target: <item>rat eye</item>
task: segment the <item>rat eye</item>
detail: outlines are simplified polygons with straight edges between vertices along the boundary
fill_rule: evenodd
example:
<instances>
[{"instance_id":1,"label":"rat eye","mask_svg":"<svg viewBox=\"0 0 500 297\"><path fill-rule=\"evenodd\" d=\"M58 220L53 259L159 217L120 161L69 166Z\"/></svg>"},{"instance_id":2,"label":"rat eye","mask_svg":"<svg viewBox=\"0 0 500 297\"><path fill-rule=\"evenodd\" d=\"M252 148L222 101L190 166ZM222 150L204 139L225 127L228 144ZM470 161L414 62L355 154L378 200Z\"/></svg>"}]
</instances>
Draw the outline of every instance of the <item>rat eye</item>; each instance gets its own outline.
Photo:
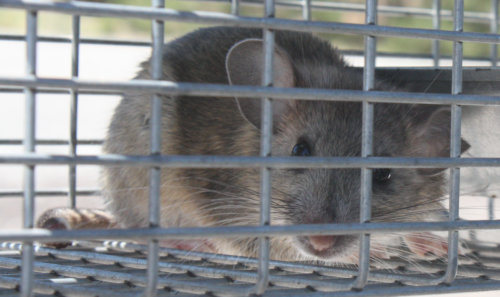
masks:
<instances>
[{"instance_id":1,"label":"rat eye","mask_svg":"<svg viewBox=\"0 0 500 297\"><path fill-rule=\"evenodd\" d=\"M292 150L291 155L294 156L311 156L311 150L309 144L305 141L301 141L295 145Z\"/></svg>"},{"instance_id":2,"label":"rat eye","mask_svg":"<svg viewBox=\"0 0 500 297\"><path fill-rule=\"evenodd\" d=\"M378 183L385 183L389 181L391 177L391 169L387 168L381 168L379 169L374 169L372 174L373 180L374 181Z\"/></svg>"}]
</instances>

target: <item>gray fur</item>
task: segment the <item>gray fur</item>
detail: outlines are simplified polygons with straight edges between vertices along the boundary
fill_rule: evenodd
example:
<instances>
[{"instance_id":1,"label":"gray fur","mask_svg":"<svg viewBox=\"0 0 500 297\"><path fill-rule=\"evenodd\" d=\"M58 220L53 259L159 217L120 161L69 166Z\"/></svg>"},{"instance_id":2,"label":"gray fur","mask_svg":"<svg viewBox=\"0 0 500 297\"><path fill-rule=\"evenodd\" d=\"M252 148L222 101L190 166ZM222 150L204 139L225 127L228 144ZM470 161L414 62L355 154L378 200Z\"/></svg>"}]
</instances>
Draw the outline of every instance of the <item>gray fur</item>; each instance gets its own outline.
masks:
<instances>
[{"instance_id":1,"label":"gray fur","mask_svg":"<svg viewBox=\"0 0 500 297\"><path fill-rule=\"evenodd\" d=\"M259 170L241 169L165 169L162 176L161 223L162 227L185 226L256 225L259 220ZM241 114L235 100L229 98L163 97L163 154L180 155L259 155L260 131ZM348 223L359 221L360 169L327 170L323 169L272 170L272 224ZM361 140L361 104L350 102L317 102L298 100L287 102L287 108L276 118L272 152L273 156L289 156L295 144L302 139L309 141L314 156L360 156ZM405 105L375 104L374 151L377 156L440 156L448 154L449 122L436 119L434 108ZM164 79L172 81L228 84L225 62L230 48L240 41L251 38L262 38L261 30L216 27L196 31L171 42L165 46L164 65ZM373 221L401 221L438 220L442 215L443 209L438 200L443 196L443 176L438 171L431 174L413 169L393 169L390 181L386 184L373 183ZM301 88L362 89L362 79L349 68L329 43L310 34L278 31L276 35L276 45L285 52L293 68L294 85ZM109 209L123 227L146 227L148 223L148 168L109 167L103 169L103 186ZM150 95L131 93L125 96L115 111L104 147L107 154L146 155L149 151L149 139ZM312 256L307 238L281 237L272 239L271 256L277 259L292 260ZM231 241L210 239L215 251L248 256L256 256L256 242L254 238L239 238ZM321 255L312 255L316 259L332 260L354 252L356 236L338 236L332 249ZM136 78L149 79L150 64L149 60ZM377 89L391 89L391 87L377 82Z\"/></svg>"}]
</instances>

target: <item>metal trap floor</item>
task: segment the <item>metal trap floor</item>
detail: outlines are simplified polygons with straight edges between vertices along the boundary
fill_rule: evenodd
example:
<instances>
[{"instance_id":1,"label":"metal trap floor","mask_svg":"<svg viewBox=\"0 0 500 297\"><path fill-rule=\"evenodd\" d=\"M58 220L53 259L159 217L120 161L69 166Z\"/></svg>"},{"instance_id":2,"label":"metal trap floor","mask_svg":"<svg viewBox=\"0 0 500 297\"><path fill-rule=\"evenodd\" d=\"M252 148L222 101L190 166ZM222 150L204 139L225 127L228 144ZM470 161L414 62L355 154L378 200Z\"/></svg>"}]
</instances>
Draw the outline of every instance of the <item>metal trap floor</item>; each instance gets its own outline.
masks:
<instances>
[{"instance_id":1,"label":"metal trap floor","mask_svg":"<svg viewBox=\"0 0 500 297\"><path fill-rule=\"evenodd\" d=\"M357 273L356 267L336 267L299 263L270 261L269 287L265 296L390 296L473 291L500 290L500 244L469 244L471 253L460 257L457 279L450 285L435 284L435 280L441 276L446 267L445 263L438 261L406 261L394 258L384 262L384 268L373 267L370 272L368 285L361 291L350 290L350 284ZM35 246L35 255L34 270L35 274L34 291L37 296L138 296L143 294L146 283L147 246L125 242L108 241L104 242L75 242L71 247L64 249L57 249ZM254 285L257 278L257 260L239 257L168 249L160 249L158 296L190 296L194 295L231 296L244 295ZM0 243L0 296L13 296L18 294L21 275L21 243Z\"/></svg>"}]
</instances>

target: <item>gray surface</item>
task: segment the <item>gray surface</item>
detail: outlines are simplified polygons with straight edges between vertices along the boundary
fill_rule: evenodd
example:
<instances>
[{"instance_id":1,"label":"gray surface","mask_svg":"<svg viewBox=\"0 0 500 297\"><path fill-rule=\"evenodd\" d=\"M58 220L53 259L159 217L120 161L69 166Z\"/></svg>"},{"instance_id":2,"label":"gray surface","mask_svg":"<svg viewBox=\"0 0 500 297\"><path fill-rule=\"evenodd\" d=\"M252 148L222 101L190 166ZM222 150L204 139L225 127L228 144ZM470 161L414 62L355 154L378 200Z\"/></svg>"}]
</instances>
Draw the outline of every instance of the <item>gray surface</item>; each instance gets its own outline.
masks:
<instances>
[{"instance_id":1,"label":"gray surface","mask_svg":"<svg viewBox=\"0 0 500 297\"><path fill-rule=\"evenodd\" d=\"M366 287L360 292L350 291L349 282L358 273L355 267L337 267L298 263L270 261L269 281L272 285L263 296L281 296L285 295L302 296L384 296L413 295L425 293L447 293L461 291L500 289L500 246L478 244L471 249L476 253L461 256L457 279L451 286L428 286L445 271L446 265L439 261L429 262L416 260L411 264L405 260L394 258L387 261L382 269L373 266ZM133 296L140 295L147 282L146 274L147 262L145 254L148 248L146 245L110 241L106 242L76 242L72 248L60 250L36 246L35 277L34 292L51 294L56 290L67 296L99 294L103 296L115 296L121 294ZM158 296L166 296L188 294L203 295L209 292L216 296L235 296L247 291L257 280L258 259L253 259L160 248ZM19 250L21 245L4 243L0 247L0 287L7 290L18 284ZM426 272L418 271L425 268Z\"/></svg>"}]
</instances>

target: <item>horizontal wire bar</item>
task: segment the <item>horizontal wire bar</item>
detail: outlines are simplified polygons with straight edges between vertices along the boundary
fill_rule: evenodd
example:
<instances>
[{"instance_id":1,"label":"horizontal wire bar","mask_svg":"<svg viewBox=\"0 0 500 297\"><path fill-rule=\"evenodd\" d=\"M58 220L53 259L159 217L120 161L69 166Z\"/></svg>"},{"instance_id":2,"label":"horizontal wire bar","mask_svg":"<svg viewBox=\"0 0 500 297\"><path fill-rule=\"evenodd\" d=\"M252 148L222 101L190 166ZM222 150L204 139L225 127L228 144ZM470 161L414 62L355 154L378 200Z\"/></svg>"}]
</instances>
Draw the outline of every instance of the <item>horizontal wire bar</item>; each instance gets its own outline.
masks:
<instances>
[{"instance_id":1,"label":"horizontal wire bar","mask_svg":"<svg viewBox=\"0 0 500 297\"><path fill-rule=\"evenodd\" d=\"M115 40L87 38L80 39L82 44L103 45L141 46L146 47L151 47L151 42L145 41L121 40ZM432 54L418 53L385 52L377 52L377 56L384 57L422 58L429 59L433 58ZM71 38L59 37L40 36L37 40L40 42L63 43L71 43ZM0 34L0 40L15 41L20 41L24 42L25 38L25 35L9 34ZM472 56L464 56L464 60L490 62L490 55L482 57ZM355 50L339 50L337 51L343 55L351 55L362 56L364 52ZM441 55L440 59L451 59L451 55ZM18 89L0 89L0 92L10 91L11 92ZM445 68L444 66L439 69Z\"/></svg>"},{"instance_id":2,"label":"horizontal wire bar","mask_svg":"<svg viewBox=\"0 0 500 297\"><path fill-rule=\"evenodd\" d=\"M298 292L292 292L293 296L305 296L309 297L330 296L345 296L350 297L361 296L369 296L373 297L378 296L406 296L428 294L437 294L481 291L500 290L500 281L484 279L485 278L474 279L462 279L455 281L452 285L442 286L401 286L400 284L386 285L369 285L363 289L362 295L358 291L326 292L315 292L308 290L301 294ZM119 296L137 296L137 293L120 290L109 290L103 289L97 284L94 286L77 286L59 283L49 282L42 280L35 280L35 284L34 288L37 293L53 294L56 292L64 294L92 295ZM7 288L14 290L19 283L18 279L14 277L4 276L0 276L0 287ZM282 296L283 292L286 288L276 289L266 292L264 296ZM9 261L10 264L13 265L17 262ZM285 291L290 295L291 291ZM175 285L172 288L177 289ZM176 293L184 296L182 293Z\"/></svg>"},{"instance_id":3,"label":"horizontal wire bar","mask_svg":"<svg viewBox=\"0 0 500 297\"><path fill-rule=\"evenodd\" d=\"M67 140L51 139L41 139L35 141L35 145L68 145L71 143ZM104 141L101 139L79 139L76 143L76 144L81 145L102 145ZM0 145L22 145L24 140L20 139L0 139Z\"/></svg>"},{"instance_id":4,"label":"horizontal wire bar","mask_svg":"<svg viewBox=\"0 0 500 297\"><path fill-rule=\"evenodd\" d=\"M81 38L79 40L81 44L106 45L112 45L135 46L151 46L151 42L145 41L121 40L98 39L94 38ZM71 44L72 40L71 38L62 37L40 36L37 38L37 42L45 42L62 43L66 43ZM9 34L0 34L0 40L13 41L25 41L25 35Z\"/></svg>"},{"instance_id":5,"label":"horizontal wire bar","mask_svg":"<svg viewBox=\"0 0 500 297\"><path fill-rule=\"evenodd\" d=\"M53 242L71 240L94 239L143 239L162 238L189 239L215 237L248 237L271 236L304 235L333 235L373 233L400 233L418 231L435 231L468 230L472 229L491 230L500 229L500 220L479 220L475 221L413 222L383 223L362 223L340 224L322 224L275 226L236 226L214 227L168 228L144 228L122 229L98 229L64 230L29 229L0 230L0 241L30 241Z\"/></svg>"},{"instance_id":6,"label":"horizontal wire bar","mask_svg":"<svg viewBox=\"0 0 500 297\"><path fill-rule=\"evenodd\" d=\"M391 286L383 285L368 285L361 291L354 290L338 292L305 292L301 294L293 294L294 297L325 297L329 296L334 297L356 297L360 296L369 297L405 296L420 295L431 295L451 293L459 293L481 291L485 291L500 290L500 281L484 280L479 280L473 279L467 282L463 280L457 282L452 285L407 286L399 286L395 285ZM271 292L268 296L282 296L278 290L275 295Z\"/></svg>"},{"instance_id":7,"label":"horizontal wire bar","mask_svg":"<svg viewBox=\"0 0 500 297\"><path fill-rule=\"evenodd\" d=\"M342 90L303 88L284 88L249 86L231 86L219 84L182 83L167 81L137 80L122 82L108 82L77 79L48 79L24 77L20 78L0 77L0 85L11 86L20 86L32 88L46 87L51 88L61 88L77 90L98 90L104 92L114 93L129 92L137 94L148 93L158 93L172 95L197 96L211 96L249 98L271 97L275 99L289 99L363 102L384 103L423 104L437 104L441 105L448 104L475 105L500 105L500 96L468 95L458 95L431 93L419 93L376 91L365 92L358 90Z\"/></svg>"},{"instance_id":8,"label":"horizontal wire bar","mask_svg":"<svg viewBox=\"0 0 500 297\"><path fill-rule=\"evenodd\" d=\"M377 14L383 14L399 16L411 16L430 17L434 16L433 10L429 8L406 7L398 6L393 6L377 5ZM364 13L365 9L365 4L336 2L328 2L312 1L310 7L316 11L328 9L329 10L354 11ZM464 12L464 20L474 21L479 23L490 24L491 13L481 12ZM295 7L302 9L303 5L301 0L295 1L287 0L285 1L276 1L276 6L289 7ZM264 1L246 0L241 0L240 2L246 5L250 5L261 6ZM440 16L451 20L453 16L453 12L450 10L440 10ZM227 0L203 0L209 2L227 3ZM195 2L200 0L188 0Z\"/></svg>"},{"instance_id":9,"label":"horizontal wire bar","mask_svg":"<svg viewBox=\"0 0 500 297\"><path fill-rule=\"evenodd\" d=\"M54 271L62 275L75 275L91 277L104 281L117 282L115 281L126 280L133 284L135 283L145 285L147 280L146 277L140 274L134 274L126 272L114 271L108 271L90 266L86 267L74 266L59 264L35 261L33 270L36 272L44 272L46 273ZM188 280L183 280L165 277L158 279L158 284L160 287L172 286L177 288L190 289L197 289L202 293L204 288L208 288L222 291L226 290L229 292L233 291L235 295L240 296L242 295L240 290L248 285L242 283L239 287L223 286L215 288L209 283L205 284ZM10 266L19 265L21 261L12 258L0 257L0 263L4 263ZM241 294L236 294L239 290Z\"/></svg>"},{"instance_id":10,"label":"horizontal wire bar","mask_svg":"<svg viewBox=\"0 0 500 297\"><path fill-rule=\"evenodd\" d=\"M135 268L141 268L147 265L145 260L117 255L75 250L62 250L37 246L36 250L38 256L50 254L55 257L76 260L84 259L89 262L110 263L118 263L124 266L131 265ZM239 271L234 269L200 266L184 263L168 263L168 261L160 261L159 266L166 272L174 271L179 272L185 271L198 272L214 277L225 275L237 280L250 281L255 279L255 274ZM355 269L347 267L321 266L300 262L270 261L271 267L278 267L283 271L297 270L315 272L328 277L342 278L351 277L358 273ZM247 265L253 268L257 267L258 259L236 256L170 249L164 248L159 248L160 253L182 258L200 259L229 262L233 265L237 263ZM390 283L397 281L407 284L430 284L432 275L426 276L407 275L386 271L370 272L370 280ZM333 283L336 279L326 279L313 281L309 278L301 278L300 276L271 274L270 278L271 282L280 282L281 287L283 284L294 285L300 284L311 285L333 288L345 287L349 283ZM126 248L135 252L147 253L147 246L123 242L78 242L79 247L82 243L85 247L92 248L105 246L119 252ZM21 243L0 243L0 249L21 251L22 247ZM442 266L434 264L439 270ZM386 262L392 262L389 258Z\"/></svg>"},{"instance_id":11,"label":"horizontal wire bar","mask_svg":"<svg viewBox=\"0 0 500 297\"><path fill-rule=\"evenodd\" d=\"M72 90L58 89L37 88L36 91L37 94L70 94ZM116 95L121 95L121 93L119 92L113 92L91 91L81 91L80 90L79 95L111 95L115 96ZM23 89L22 88L10 87L0 87L0 93L10 93L15 94L19 93L19 94L23 93Z\"/></svg>"},{"instance_id":12,"label":"horizontal wire bar","mask_svg":"<svg viewBox=\"0 0 500 297\"><path fill-rule=\"evenodd\" d=\"M161 270L181 272L185 271L189 271L195 274L201 273L205 276L209 275L212 277L228 276L235 280L239 280L243 282L254 281L257 279L257 274L250 270L227 268L206 267L202 265L195 265L188 263L170 263L167 261L159 261L158 265ZM42 247L38 247L37 251L46 252L50 253L51 255L65 257L65 258L77 256L90 262L94 260L118 263L125 266L128 265L147 267L149 263L144 259L138 259L134 257L127 257L115 255L104 255L90 252L68 251L59 251ZM275 275L271 277L270 281L275 282L279 282L280 284L299 285L307 286L307 285L328 287L338 289L348 289L347 283L342 279L331 279L323 280L305 279L291 275ZM19 246L14 248L19 248Z\"/></svg>"},{"instance_id":13,"label":"horizontal wire bar","mask_svg":"<svg viewBox=\"0 0 500 297\"><path fill-rule=\"evenodd\" d=\"M348 297L363 296L372 296L370 297L380 296L384 297L389 296L406 296L428 294L438 294L498 290L500 289L500 281L492 280L481 278L475 279L462 279L455 281L452 285L442 286L401 286L400 284L386 285L369 285L363 289L362 295L356 291L328 292L315 292L308 290L302 293L286 290L286 288L276 288L265 293L265 296L282 296L285 290L288 295L314 297L325 296L344 296ZM52 294L56 292L64 294L92 295L119 296L137 296L137 293L120 290L111 290L101 289L98 285L94 286L78 286L49 282L42 280L35 280L35 292L39 293ZM18 279L14 277L4 276L0 276L0 286L14 290L19 283ZM188 296L180 293L175 295ZM15 262L9 261L13 265ZM173 289L177 289L175 285Z\"/></svg>"},{"instance_id":14,"label":"horizontal wire bar","mask_svg":"<svg viewBox=\"0 0 500 297\"><path fill-rule=\"evenodd\" d=\"M67 284L35 279L34 282L33 289L34 293L47 295L71 296L96 296L119 297L136 297L138 293L131 293L127 292L101 289L97 286L78 286ZM18 277L12 276L0 275L0 288L11 288L14 292L19 292L15 289L18 287L20 282Z\"/></svg>"},{"instance_id":15,"label":"horizontal wire bar","mask_svg":"<svg viewBox=\"0 0 500 297\"><path fill-rule=\"evenodd\" d=\"M126 261L123 262L114 255L110 255L80 251L56 250L49 248L37 247L37 255L49 253L57 257L59 255L66 259L79 259L84 258L92 262L94 259L100 261L106 261L112 263L128 263L128 258L121 258ZM321 274L327 273L328 276L351 276L355 271L351 269L322 266L309 265L302 263L294 263L275 261L271 261L271 265L282 268L295 269L319 272ZM217 260L230 261L237 263L256 264L256 259L234 256L220 255L169 249L162 248L161 252L176 256ZM382 272L375 272L370 274L370 279L375 280L392 282L398 280L407 283L412 283L416 282L421 284L427 281L420 276L416 277ZM144 250L146 246L123 242L93 243L90 241L88 247L98 247L103 245L107 247L135 251ZM22 245L15 243L3 243L0 248L14 250L20 250ZM172 267L165 263L170 269L181 268L182 263L178 264L172 263ZM217 270L207 267L207 272ZM275 276L276 281L282 276ZM195 273L203 270L195 269ZM288 283L289 279L281 279ZM440 269L436 264L435 268ZM229 272L229 276L233 275Z\"/></svg>"},{"instance_id":16,"label":"horizontal wire bar","mask_svg":"<svg viewBox=\"0 0 500 297\"><path fill-rule=\"evenodd\" d=\"M51 11L76 15L104 17L118 17L122 18L131 17L136 18L199 23L223 25L235 27L249 27L265 29L284 30L347 34L361 34L373 36L398 37L428 39L437 39L453 41L462 41L492 43L500 43L500 35L488 33L468 32L461 32L442 30L420 29L358 24L352 24L332 22L304 21L274 18L261 18L236 16L229 14L210 12L192 12L124 5L80 2L51 2L35 0L0 0L0 6L33 10Z\"/></svg>"},{"instance_id":17,"label":"horizontal wire bar","mask_svg":"<svg viewBox=\"0 0 500 297\"><path fill-rule=\"evenodd\" d=\"M422 67L406 67L404 68L380 68L376 69L376 75L382 81L389 81L392 85L403 86L404 91L403 96L416 96L413 94L421 94L425 93L424 96L435 96L432 94L445 94L450 96L452 74L450 68L444 67L439 69L435 69ZM460 95L467 95L496 96L500 90L500 71L494 69L482 67L470 67L465 69L463 74L464 90ZM97 91L80 90L79 94L88 94L106 96L116 96L123 95L124 91L113 91L105 90ZM72 91L69 89L57 89L37 88L37 93L62 93L67 94ZM13 93L22 93L23 87L0 87L0 92ZM316 95L318 94L317 89L302 89L303 98L309 97L314 98L308 93L312 92ZM362 75L362 68L354 67L350 69L357 75ZM333 91L333 95L338 94L337 90L331 90L321 89L320 91L324 92ZM345 90L341 90L340 95L345 95ZM327 98L321 100L335 100L335 98ZM186 88L185 84L181 83L182 88ZM429 91L422 92L424 89ZM227 86L225 85L216 85L219 86ZM153 81L146 81L150 83ZM214 86L209 84L212 88ZM409 93L414 95L407 95Z\"/></svg>"},{"instance_id":18,"label":"horizontal wire bar","mask_svg":"<svg viewBox=\"0 0 500 297\"><path fill-rule=\"evenodd\" d=\"M158 156L144 155L113 155L83 156L47 155L35 153L31 154L7 154L0 155L0 164L45 165L90 165L113 166L139 166L146 167L157 166L169 168L257 168L266 167L280 169L311 168L440 168L463 167L500 167L500 158L455 158L435 157L431 158L423 157L297 157L282 157L272 156L268 157L252 156L225 156L203 155L162 155Z\"/></svg>"},{"instance_id":19,"label":"horizontal wire bar","mask_svg":"<svg viewBox=\"0 0 500 297\"><path fill-rule=\"evenodd\" d=\"M68 190L39 190L34 193L35 196L42 197L50 197L67 196L69 192ZM23 191L13 190L4 190L0 189L0 198L3 197L10 197L23 196L24 192ZM101 195L101 191L98 189L90 189L86 190L77 190L76 193L77 196L97 196Z\"/></svg>"},{"instance_id":20,"label":"horizontal wire bar","mask_svg":"<svg viewBox=\"0 0 500 297\"><path fill-rule=\"evenodd\" d=\"M342 277L352 277L358 272L355 268L331 266L320 264L320 265L306 262L288 262L284 261L270 260L270 267L274 268L278 267L281 271L296 272L306 272L304 271L319 273L320 275ZM183 258L187 257L192 258L196 258L219 262L222 261L228 264L239 263L254 267L258 264L257 259L230 255L199 252L166 248L160 248L160 252L165 254ZM428 283L434 278L431 274L427 277L401 274L388 271L371 271L369 275L370 280L374 281L389 282L399 281L405 284L417 284ZM118 241L78 241L78 246L83 246L92 248L104 246L119 251L122 249L133 251L137 251L146 252L147 246L128 242ZM21 244L8 243L4 246L0 245L0 248L8 246L8 249L15 249L19 250ZM397 261L396 259L387 259L386 262L391 264ZM64 253L64 251L59 252L52 252L55 256L58 253ZM432 263L436 267L440 264ZM398 261L395 265L401 266ZM469 242L466 246L469 247Z\"/></svg>"}]
</instances>

